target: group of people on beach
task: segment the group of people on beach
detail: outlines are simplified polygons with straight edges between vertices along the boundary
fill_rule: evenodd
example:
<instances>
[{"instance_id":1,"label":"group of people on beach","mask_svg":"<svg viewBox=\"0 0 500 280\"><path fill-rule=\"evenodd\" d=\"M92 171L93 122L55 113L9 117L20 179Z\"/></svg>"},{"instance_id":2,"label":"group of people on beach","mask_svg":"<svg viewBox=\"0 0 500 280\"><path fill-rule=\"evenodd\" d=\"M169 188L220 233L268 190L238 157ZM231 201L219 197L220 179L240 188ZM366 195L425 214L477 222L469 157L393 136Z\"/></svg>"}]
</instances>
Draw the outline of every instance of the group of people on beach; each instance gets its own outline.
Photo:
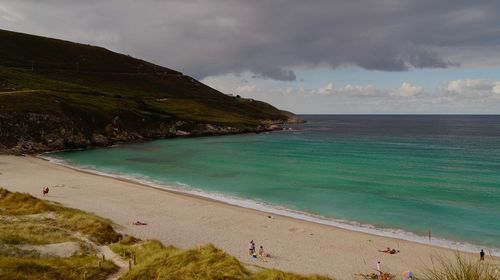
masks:
<instances>
[{"instance_id":1,"label":"group of people on beach","mask_svg":"<svg viewBox=\"0 0 500 280\"><path fill-rule=\"evenodd\" d=\"M387 248L383 250L379 250L379 252L382 252L388 254L395 254L401 252L398 250L389 248L388 246Z\"/></svg>"},{"instance_id":2,"label":"group of people on beach","mask_svg":"<svg viewBox=\"0 0 500 280\"><path fill-rule=\"evenodd\" d=\"M252 258L257 259L257 257L259 257L263 260L265 260L265 258L270 257L270 255L264 252L264 249L262 245L260 247L259 245L258 256L256 250L256 246L253 240L252 239L249 243L248 247L249 251L249 254Z\"/></svg>"}]
</instances>

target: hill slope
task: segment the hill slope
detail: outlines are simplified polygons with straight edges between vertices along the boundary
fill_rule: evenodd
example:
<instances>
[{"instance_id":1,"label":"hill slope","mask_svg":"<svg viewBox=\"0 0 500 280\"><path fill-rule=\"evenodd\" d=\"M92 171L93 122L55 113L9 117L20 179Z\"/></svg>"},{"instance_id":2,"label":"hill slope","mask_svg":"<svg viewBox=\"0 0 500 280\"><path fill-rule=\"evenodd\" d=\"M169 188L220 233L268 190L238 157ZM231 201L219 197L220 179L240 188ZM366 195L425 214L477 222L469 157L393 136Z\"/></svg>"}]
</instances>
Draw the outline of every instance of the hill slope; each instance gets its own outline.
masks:
<instances>
[{"instance_id":1,"label":"hill slope","mask_svg":"<svg viewBox=\"0 0 500 280\"><path fill-rule=\"evenodd\" d=\"M188 76L176 71L98 47L8 31L0 30L0 147L22 152L39 152L59 149L109 145L114 143L166 137L196 135L221 134L264 131L275 128L274 124L286 122L291 116L263 102L229 96L211 88Z\"/></svg>"}]
</instances>

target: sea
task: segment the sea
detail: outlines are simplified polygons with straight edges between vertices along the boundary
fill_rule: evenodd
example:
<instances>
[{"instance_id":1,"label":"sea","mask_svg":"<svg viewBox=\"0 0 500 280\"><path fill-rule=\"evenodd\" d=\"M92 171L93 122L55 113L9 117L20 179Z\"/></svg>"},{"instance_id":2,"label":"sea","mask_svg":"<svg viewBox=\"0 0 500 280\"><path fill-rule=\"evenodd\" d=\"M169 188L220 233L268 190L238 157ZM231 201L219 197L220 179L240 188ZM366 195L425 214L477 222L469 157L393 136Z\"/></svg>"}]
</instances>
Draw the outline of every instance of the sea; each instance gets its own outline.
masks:
<instances>
[{"instance_id":1,"label":"sea","mask_svg":"<svg viewBox=\"0 0 500 280\"><path fill-rule=\"evenodd\" d=\"M283 131L255 134L166 139L142 143L118 145L113 147L51 153L42 156L57 163L105 175L130 179L158 188L193 194L241 206L342 228L473 252L484 249L491 254L500 256L500 115L301 115L308 123L286 126Z\"/></svg>"}]
</instances>

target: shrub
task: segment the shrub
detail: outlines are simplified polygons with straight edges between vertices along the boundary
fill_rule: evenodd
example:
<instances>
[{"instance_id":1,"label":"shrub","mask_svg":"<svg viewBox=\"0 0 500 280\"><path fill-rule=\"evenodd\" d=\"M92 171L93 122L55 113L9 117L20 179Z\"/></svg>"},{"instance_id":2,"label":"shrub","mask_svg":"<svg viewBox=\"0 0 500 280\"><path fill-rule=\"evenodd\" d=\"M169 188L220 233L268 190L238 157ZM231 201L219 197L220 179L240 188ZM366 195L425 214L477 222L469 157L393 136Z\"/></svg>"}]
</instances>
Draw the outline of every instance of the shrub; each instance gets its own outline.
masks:
<instances>
[{"instance_id":1,"label":"shrub","mask_svg":"<svg viewBox=\"0 0 500 280\"><path fill-rule=\"evenodd\" d=\"M485 261L479 261L478 259L462 255L457 252L454 259L451 259L440 256L438 256L435 261L434 258L431 266L424 269L422 275L424 279L431 280L500 280L500 267L497 267Z\"/></svg>"}]
</instances>

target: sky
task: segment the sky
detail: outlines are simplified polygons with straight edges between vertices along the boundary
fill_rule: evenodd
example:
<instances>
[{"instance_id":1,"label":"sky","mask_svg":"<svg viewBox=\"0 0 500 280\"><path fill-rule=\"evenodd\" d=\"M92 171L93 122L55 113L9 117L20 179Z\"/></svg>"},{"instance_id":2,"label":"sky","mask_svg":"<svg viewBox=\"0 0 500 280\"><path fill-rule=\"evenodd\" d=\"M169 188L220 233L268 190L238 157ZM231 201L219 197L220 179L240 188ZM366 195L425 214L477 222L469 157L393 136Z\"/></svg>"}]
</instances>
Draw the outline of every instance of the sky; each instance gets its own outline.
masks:
<instances>
[{"instance_id":1,"label":"sky","mask_svg":"<svg viewBox=\"0 0 500 280\"><path fill-rule=\"evenodd\" d=\"M500 1L484 0L309 0L169 0L0 0L0 28L101 46L183 72L225 93L266 101L279 108L302 114L500 114Z\"/></svg>"}]
</instances>

